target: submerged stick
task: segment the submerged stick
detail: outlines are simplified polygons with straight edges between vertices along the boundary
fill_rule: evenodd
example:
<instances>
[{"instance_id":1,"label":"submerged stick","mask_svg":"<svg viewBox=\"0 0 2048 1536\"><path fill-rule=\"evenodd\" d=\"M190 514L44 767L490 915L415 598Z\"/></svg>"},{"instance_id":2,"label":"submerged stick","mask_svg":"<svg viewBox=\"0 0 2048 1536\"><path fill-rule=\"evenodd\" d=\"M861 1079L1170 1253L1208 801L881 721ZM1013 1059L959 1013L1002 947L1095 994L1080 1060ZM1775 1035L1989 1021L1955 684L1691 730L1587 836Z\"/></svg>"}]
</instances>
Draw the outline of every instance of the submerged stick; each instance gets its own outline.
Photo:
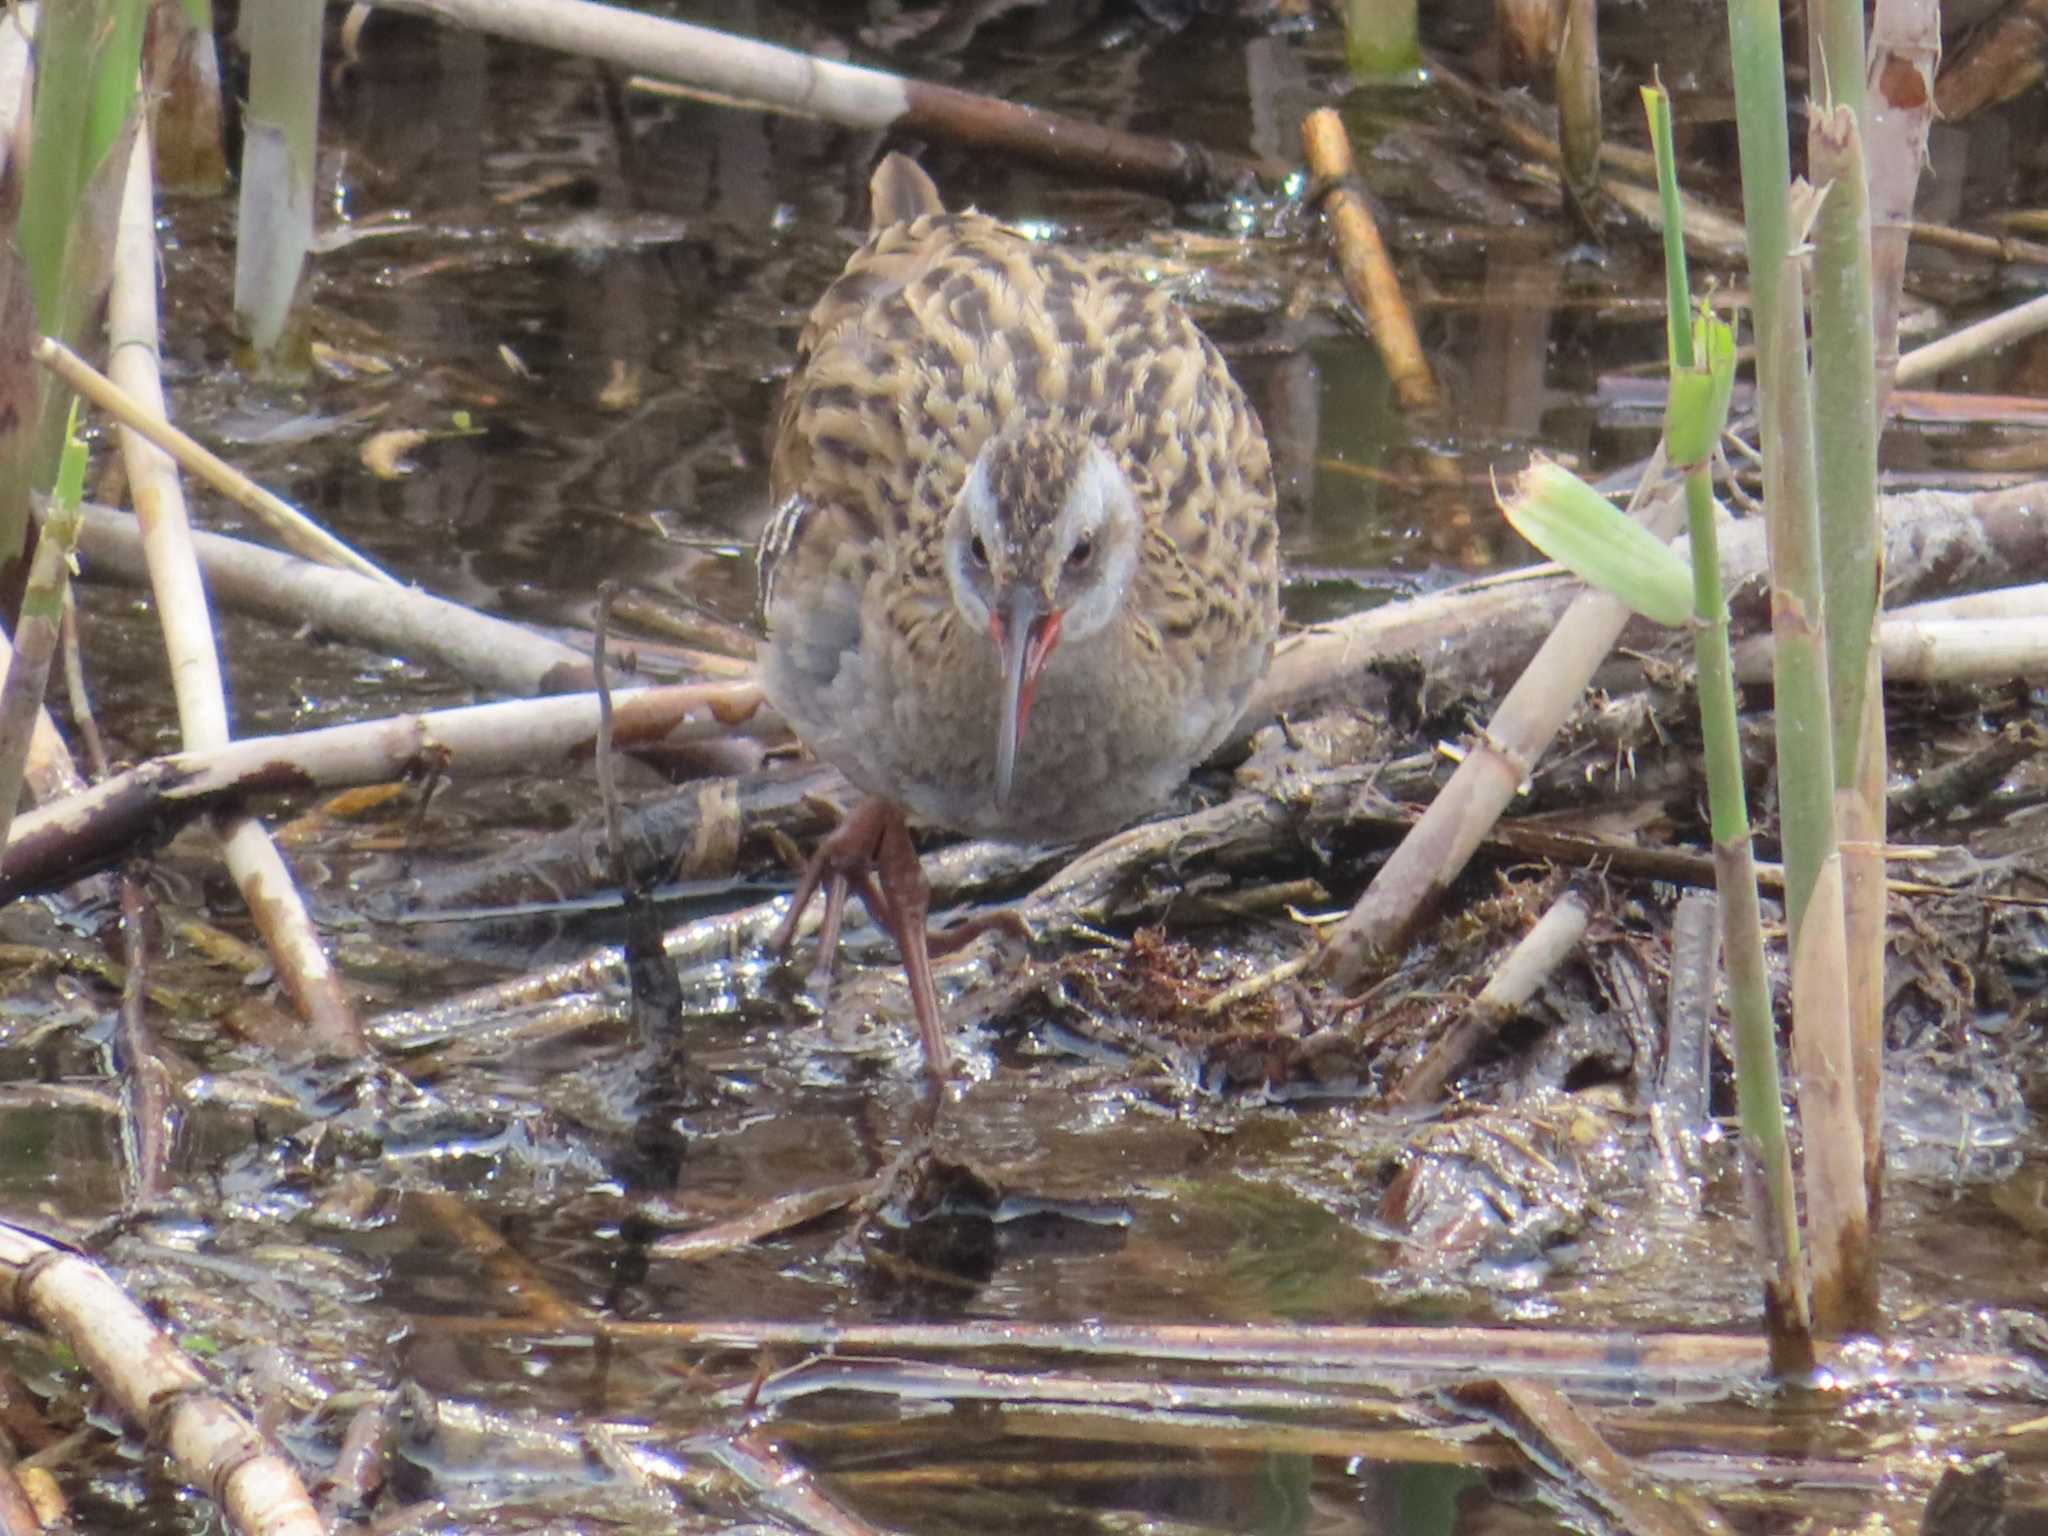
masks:
<instances>
[{"instance_id":1,"label":"submerged stick","mask_svg":"<svg viewBox=\"0 0 2048 1536\"><path fill-rule=\"evenodd\" d=\"M149 1209L162 1200L169 1186L171 1162L180 1118L171 1071L162 1054L148 1015L148 978L156 926L153 901L138 874L131 870L120 879L121 927L125 973L114 1035L114 1063L120 1079L123 1129L122 1144L129 1185L125 1204L130 1211Z\"/></svg>"},{"instance_id":2,"label":"submerged stick","mask_svg":"<svg viewBox=\"0 0 2048 1536\"><path fill-rule=\"evenodd\" d=\"M1193 1324L1037 1323L1007 1318L940 1323L841 1324L829 1321L738 1319L672 1322L601 1317L582 1325L596 1336L672 1348L748 1349L797 1348L881 1355L953 1354L1110 1357L1266 1368L1328 1382L1469 1381L1476 1367L1621 1395L1669 1396L1685 1386L1727 1387L1761 1379L1768 1366L1766 1345L1753 1334L1445 1325ZM2007 1395L2029 1400L2040 1390L2040 1370L2024 1356L1952 1349L1944 1343L1821 1344L1818 1365L1849 1381L1909 1381L1916 1390ZM468 1315L432 1317L413 1319L422 1332L488 1337L531 1333L520 1319Z\"/></svg>"},{"instance_id":3,"label":"submerged stick","mask_svg":"<svg viewBox=\"0 0 2048 1536\"><path fill-rule=\"evenodd\" d=\"M1665 1489L1645 1489L1639 1470L1618 1453L1560 1389L1549 1384L1503 1377L1456 1388L1453 1399L1485 1409L1536 1470L1564 1469L1629 1536L1732 1536L1733 1528L1696 1495Z\"/></svg>"},{"instance_id":4,"label":"submerged stick","mask_svg":"<svg viewBox=\"0 0 2048 1536\"><path fill-rule=\"evenodd\" d=\"M886 1536L882 1529L865 1521L819 1487L806 1469L794 1461L758 1427L751 1427L734 1434L713 1437L701 1443L701 1449L787 1523L814 1536Z\"/></svg>"}]
</instances>

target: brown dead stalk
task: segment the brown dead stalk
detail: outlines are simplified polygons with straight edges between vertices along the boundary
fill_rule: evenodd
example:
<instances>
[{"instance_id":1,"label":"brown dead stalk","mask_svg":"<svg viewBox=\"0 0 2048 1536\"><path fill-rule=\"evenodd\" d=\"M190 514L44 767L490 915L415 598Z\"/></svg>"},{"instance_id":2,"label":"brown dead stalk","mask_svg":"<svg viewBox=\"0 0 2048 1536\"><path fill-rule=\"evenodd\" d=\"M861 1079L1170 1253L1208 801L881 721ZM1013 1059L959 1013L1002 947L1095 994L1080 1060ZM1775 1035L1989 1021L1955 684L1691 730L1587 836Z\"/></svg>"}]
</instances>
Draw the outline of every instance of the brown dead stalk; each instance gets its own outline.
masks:
<instances>
[{"instance_id":1,"label":"brown dead stalk","mask_svg":"<svg viewBox=\"0 0 2048 1536\"><path fill-rule=\"evenodd\" d=\"M1320 202L1347 292L1367 319L1369 332L1403 406L1410 411L1432 411L1440 404L1440 396L1394 268L1369 207L1359 190L1350 183L1355 171L1350 144L1340 115L1332 108L1313 111L1302 123L1301 136L1308 167L1323 185Z\"/></svg>"}]
</instances>

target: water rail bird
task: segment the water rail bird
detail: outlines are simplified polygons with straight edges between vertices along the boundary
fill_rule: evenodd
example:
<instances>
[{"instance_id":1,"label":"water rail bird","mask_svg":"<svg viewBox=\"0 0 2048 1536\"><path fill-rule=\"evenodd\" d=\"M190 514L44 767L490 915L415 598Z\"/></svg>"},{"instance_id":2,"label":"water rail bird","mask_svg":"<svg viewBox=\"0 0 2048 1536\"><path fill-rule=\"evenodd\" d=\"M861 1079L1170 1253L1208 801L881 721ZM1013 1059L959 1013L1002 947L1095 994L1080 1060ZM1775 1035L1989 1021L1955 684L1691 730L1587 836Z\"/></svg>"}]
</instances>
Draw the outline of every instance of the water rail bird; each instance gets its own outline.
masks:
<instances>
[{"instance_id":1,"label":"water rail bird","mask_svg":"<svg viewBox=\"0 0 2048 1536\"><path fill-rule=\"evenodd\" d=\"M779 412L770 470L774 510L759 544L763 689L802 741L870 796L823 842L801 881L780 938L785 947L821 883L828 893L820 942L829 961L849 886L899 945L930 1074L950 1071L929 960L986 922L928 936L929 897L904 814L963 833L1030 843L1068 842L1111 832L1161 806L1233 727L1268 660L1278 623L1278 544L1269 451L1257 416L1216 349L1169 297L1120 264L1028 238L976 212L947 213L930 178L908 157L891 153L873 173L871 234L811 311Z\"/></svg>"}]
</instances>

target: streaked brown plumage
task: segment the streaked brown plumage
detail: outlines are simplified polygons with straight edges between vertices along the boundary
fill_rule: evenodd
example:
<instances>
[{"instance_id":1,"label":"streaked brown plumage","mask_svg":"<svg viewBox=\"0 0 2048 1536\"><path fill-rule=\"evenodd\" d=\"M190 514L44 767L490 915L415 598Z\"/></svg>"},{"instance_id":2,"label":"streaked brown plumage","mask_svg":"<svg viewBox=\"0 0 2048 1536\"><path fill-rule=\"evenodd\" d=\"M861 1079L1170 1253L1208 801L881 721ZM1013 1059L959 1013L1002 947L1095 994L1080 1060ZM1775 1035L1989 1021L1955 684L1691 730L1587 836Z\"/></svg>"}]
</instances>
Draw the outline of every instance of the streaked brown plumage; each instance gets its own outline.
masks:
<instances>
[{"instance_id":1,"label":"streaked brown plumage","mask_svg":"<svg viewBox=\"0 0 2048 1536\"><path fill-rule=\"evenodd\" d=\"M928 177L905 157L890 155L874 175L874 233L812 310L782 406L770 475L777 508L761 543L765 691L802 739L872 796L958 831L1022 841L1067 841L1113 830L1160 805L1234 724L1267 660L1277 624L1277 544L1269 454L1257 418L1214 348L1170 300L1115 264L1029 240L976 213L946 214ZM872 811L850 842L820 855L839 888L898 841L884 868L901 872L908 839ZM930 1056L944 1060L909 910L886 888L863 896L904 948Z\"/></svg>"}]
</instances>

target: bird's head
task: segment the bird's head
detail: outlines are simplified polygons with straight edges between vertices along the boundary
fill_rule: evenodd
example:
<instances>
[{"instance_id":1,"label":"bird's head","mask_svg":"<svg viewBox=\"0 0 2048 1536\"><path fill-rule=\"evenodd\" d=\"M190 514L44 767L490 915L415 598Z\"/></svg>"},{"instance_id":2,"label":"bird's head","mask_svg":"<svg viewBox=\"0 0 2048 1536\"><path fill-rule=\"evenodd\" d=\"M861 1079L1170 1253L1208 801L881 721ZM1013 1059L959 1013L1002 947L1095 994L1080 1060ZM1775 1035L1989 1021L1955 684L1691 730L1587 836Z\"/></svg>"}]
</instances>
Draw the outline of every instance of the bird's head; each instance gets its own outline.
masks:
<instances>
[{"instance_id":1,"label":"bird's head","mask_svg":"<svg viewBox=\"0 0 2048 1536\"><path fill-rule=\"evenodd\" d=\"M1008 800L1017 752L1042 670L1059 643L1078 641L1109 623L1123 601L1139 562L1141 522L1130 482L1107 447L1090 434L1029 421L994 434L979 450L950 513L944 541L945 567L956 606L972 629L990 634L1002 678L996 770L997 803Z\"/></svg>"}]
</instances>

